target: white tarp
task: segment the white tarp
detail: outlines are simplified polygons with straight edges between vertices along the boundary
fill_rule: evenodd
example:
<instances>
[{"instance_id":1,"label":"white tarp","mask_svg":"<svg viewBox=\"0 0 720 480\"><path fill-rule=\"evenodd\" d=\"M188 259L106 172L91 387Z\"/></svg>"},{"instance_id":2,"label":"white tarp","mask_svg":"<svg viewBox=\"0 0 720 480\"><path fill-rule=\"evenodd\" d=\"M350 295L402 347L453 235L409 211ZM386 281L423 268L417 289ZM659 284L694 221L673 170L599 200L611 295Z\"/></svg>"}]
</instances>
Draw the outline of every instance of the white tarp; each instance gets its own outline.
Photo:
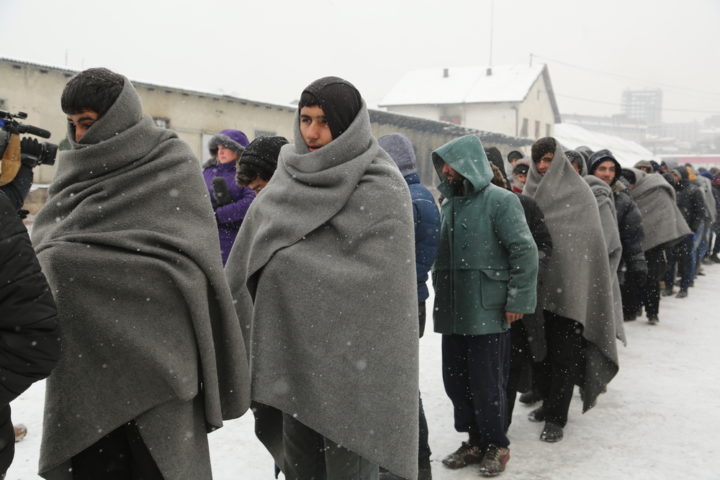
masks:
<instances>
[{"instance_id":1,"label":"white tarp","mask_svg":"<svg viewBox=\"0 0 720 480\"><path fill-rule=\"evenodd\" d=\"M606 149L610 150L623 167L631 167L641 160L651 160L655 159L655 155L649 150L638 143L615 136L591 131L577 125L563 123L554 125L554 136L565 148L574 149L580 146L586 146L595 151Z\"/></svg>"}]
</instances>

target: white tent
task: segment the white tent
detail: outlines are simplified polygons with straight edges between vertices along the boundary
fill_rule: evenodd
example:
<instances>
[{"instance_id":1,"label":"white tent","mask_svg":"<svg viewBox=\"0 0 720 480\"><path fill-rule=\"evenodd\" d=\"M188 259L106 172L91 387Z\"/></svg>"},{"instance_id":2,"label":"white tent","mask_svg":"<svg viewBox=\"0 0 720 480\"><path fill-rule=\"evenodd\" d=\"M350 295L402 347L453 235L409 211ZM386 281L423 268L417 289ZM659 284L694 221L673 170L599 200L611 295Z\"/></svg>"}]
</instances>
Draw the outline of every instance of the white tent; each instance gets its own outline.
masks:
<instances>
[{"instance_id":1,"label":"white tent","mask_svg":"<svg viewBox=\"0 0 720 480\"><path fill-rule=\"evenodd\" d=\"M595 151L606 149L610 150L623 167L631 167L641 160L651 160L655 157L653 153L638 143L615 136L591 131L577 125L563 123L554 125L554 136L566 149L574 149L580 146L586 146Z\"/></svg>"}]
</instances>

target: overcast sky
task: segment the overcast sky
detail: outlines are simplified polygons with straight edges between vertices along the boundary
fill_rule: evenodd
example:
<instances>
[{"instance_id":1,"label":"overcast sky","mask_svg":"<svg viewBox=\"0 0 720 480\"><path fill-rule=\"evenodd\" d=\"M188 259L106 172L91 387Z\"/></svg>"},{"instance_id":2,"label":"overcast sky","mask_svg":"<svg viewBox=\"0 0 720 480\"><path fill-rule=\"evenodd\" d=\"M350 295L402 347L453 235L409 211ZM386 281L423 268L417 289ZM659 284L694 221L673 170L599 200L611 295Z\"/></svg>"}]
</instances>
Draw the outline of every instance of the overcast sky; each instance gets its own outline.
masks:
<instances>
[{"instance_id":1,"label":"overcast sky","mask_svg":"<svg viewBox=\"0 0 720 480\"><path fill-rule=\"evenodd\" d=\"M122 1L0 0L0 56L75 70L103 65L135 80L286 104L297 98L305 85L322 75L338 75L353 82L371 105L377 104L406 71L418 68L488 65L492 53L493 65L528 63L532 52L535 62L547 62L561 113L609 114L620 112L620 97L624 88L663 88L664 98L663 121L700 121L720 110L720 0L607 0L592 2L581 0L494 0L463 0L314 0L250 1L126 0Z\"/></svg>"}]
</instances>

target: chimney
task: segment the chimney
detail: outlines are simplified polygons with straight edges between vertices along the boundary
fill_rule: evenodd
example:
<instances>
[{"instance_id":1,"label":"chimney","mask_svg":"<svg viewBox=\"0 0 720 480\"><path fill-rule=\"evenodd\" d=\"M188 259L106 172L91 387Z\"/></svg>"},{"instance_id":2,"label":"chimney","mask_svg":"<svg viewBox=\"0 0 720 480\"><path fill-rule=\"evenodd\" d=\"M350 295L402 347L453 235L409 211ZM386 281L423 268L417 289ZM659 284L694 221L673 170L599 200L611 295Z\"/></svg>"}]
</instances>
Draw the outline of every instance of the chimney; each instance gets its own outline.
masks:
<instances>
[{"instance_id":1,"label":"chimney","mask_svg":"<svg viewBox=\"0 0 720 480\"><path fill-rule=\"evenodd\" d=\"M449 68L444 68L443 71L443 78L448 78L449 76Z\"/></svg>"},{"instance_id":2,"label":"chimney","mask_svg":"<svg viewBox=\"0 0 720 480\"><path fill-rule=\"evenodd\" d=\"M486 76L491 76L492 74L492 68L490 67L489 66L486 70Z\"/></svg>"}]
</instances>

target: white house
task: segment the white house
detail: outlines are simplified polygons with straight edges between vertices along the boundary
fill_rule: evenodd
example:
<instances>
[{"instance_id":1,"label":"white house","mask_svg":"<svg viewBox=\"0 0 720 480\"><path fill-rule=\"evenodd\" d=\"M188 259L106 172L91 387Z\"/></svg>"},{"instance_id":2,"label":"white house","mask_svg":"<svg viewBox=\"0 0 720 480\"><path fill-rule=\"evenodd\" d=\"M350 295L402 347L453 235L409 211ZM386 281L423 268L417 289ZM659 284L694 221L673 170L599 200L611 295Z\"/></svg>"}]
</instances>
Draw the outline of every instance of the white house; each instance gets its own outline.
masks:
<instances>
[{"instance_id":1,"label":"white house","mask_svg":"<svg viewBox=\"0 0 720 480\"><path fill-rule=\"evenodd\" d=\"M505 134L510 136L536 139L541 137L553 135L554 125L560 122L560 115L547 68L543 63L531 66L517 65L483 67L433 68L410 71L399 81L381 101L379 105L389 111L433 120L454 123L468 128Z\"/></svg>"}]
</instances>

